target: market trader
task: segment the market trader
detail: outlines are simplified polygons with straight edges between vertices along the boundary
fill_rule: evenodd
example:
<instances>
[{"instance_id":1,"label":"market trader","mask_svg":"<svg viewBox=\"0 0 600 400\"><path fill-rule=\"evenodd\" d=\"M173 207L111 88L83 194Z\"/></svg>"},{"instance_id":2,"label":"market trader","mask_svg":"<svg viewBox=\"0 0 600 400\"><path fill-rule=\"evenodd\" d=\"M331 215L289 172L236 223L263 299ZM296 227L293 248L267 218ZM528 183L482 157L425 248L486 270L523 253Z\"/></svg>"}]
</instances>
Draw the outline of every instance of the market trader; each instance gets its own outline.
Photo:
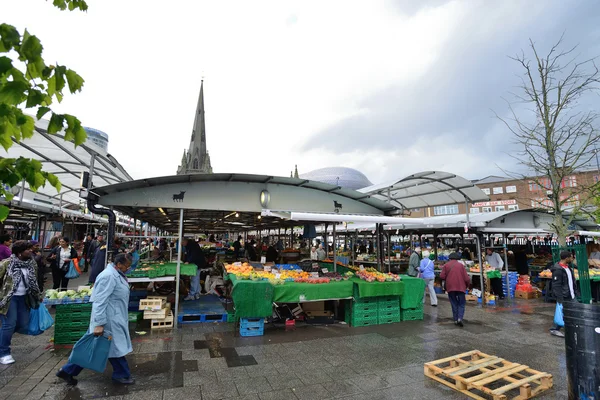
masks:
<instances>
[{"instance_id":1,"label":"market trader","mask_svg":"<svg viewBox=\"0 0 600 400\"><path fill-rule=\"evenodd\" d=\"M202 250L199 245L195 240L188 238L184 238L182 242L183 247L185 247L185 264L194 263L198 268L196 275L191 278L191 285L189 294L184 299L184 301L189 301L199 299L201 294L207 293L201 287L200 281L205 279L205 278L208 273L207 262Z\"/></svg>"},{"instance_id":2,"label":"market trader","mask_svg":"<svg viewBox=\"0 0 600 400\"><path fill-rule=\"evenodd\" d=\"M492 268L501 272L504 265L502 258L498 253L493 251L493 249L489 248L487 250L486 261ZM502 278L490 278L490 282L493 293L495 295L500 299L504 299L504 296L502 284Z\"/></svg>"}]
</instances>

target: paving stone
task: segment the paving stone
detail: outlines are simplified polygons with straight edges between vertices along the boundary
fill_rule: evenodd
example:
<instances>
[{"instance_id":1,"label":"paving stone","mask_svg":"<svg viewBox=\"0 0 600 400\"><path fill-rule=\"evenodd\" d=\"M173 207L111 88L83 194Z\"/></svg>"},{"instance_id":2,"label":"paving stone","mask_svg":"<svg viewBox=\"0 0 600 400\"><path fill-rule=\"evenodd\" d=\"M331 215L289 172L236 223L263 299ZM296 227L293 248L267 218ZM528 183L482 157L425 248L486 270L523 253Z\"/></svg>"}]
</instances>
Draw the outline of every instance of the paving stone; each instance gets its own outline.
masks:
<instances>
[{"instance_id":1,"label":"paving stone","mask_svg":"<svg viewBox=\"0 0 600 400\"><path fill-rule=\"evenodd\" d=\"M361 393L361 389L356 385L349 379L335 382L324 383L323 385L328 392L334 397L341 397Z\"/></svg>"},{"instance_id":2,"label":"paving stone","mask_svg":"<svg viewBox=\"0 0 600 400\"><path fill-rule=\"evenodd\" d=\"M260 393L259 396L260 400L287 400L296 399L296 397L294 393L291 389L284 389L280 390Z\"/></svg>"},{"instance_id":3,"label":"paving stone","mask_svg":"<svg viewBox=\"0 0 600 400\"><path fill-rule=\"evenodd\" d=\"M295 389L293 392L299 400L318 400L327 399L333 396L329 392L324 386L320 384L314 385L305 385Z\"/></svg>"},{"instance_id":4,"label":"paving stone","mask_svg":"<svg viewBox=\"0 0 600 400\"><path fill-rule=\"evenodd\" d=\"M163 395L163 400L183 400L202 399L201 390L201 386L186 386L188 387L179 388L165 389Z\"/></svg>"},{"instance_id":5,"label":"paving stone","mask_svg":"<svg viewBox=\"0 0 600 400\"><path fill-rule=\"evenodd\" d=\"M296 378L294 374L289 374L285 374L280 376L268 376L267 379L271 387L275 390L290 388L290 389L297 388L304 385L300 379Z\"/></svg>"},{"instance_id":6,"label":"paving stone","mask_svg":"<svg viewBox=\"0 0 600 400\"><path fill-rule=\"evenodd\" d=\"M244 395L269 391L273 390L270 385L266 377L262 376L258 377L251 377L240 379L235 381L235 385L239 394L240 395Z\"/></svg>"},{"instance_id":7,"label":"paving stone","mask_svg":"<svg viewBox=\"0 0 600 400\"><path fill-rule=\"evenodd\" d=\"M361 375L353 378L352 383L356 385L361 391L367 392L384 388L391 386L387 381L380 377L374 374L369 375Z\"/></svg>"},{"instance_id":8,"label":"paving stone","mask_svg":"<svg viewBox=\"0 0 600 400\"><path fill-rule=\"evenodd\" d=\"M122 400L163 400L163 390L149 390L147 391L137 391L133 393L122 396Z\"/></svg>"},{"instance_id":9,"label":"paving stone","mask_svg":"<svg viewBox=\"0 0 600 400\"><path fill-rule=\"evenodd\" d=\"M231 384L225 384L218 383L214 384L201 385L202 397L203 400L218 400L227 398L232 397L238 397L239 394L235 385Z\"/></svg>"}]
</instances>

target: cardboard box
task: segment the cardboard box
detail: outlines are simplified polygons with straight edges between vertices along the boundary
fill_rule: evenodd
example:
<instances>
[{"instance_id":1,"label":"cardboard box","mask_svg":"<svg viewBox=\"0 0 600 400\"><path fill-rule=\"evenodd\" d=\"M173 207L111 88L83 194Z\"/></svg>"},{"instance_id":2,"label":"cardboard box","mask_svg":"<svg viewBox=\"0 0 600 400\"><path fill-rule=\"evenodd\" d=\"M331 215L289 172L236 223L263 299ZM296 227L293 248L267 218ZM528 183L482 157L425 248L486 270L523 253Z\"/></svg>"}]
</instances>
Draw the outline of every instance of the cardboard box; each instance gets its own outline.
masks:
<instances>
[{"instance_id":1,"label":"cardboard box","mask_svg":"<svg viewBox=\"0 0 600 400\"><path fill-rule=\"evenodd\" d=\"M478 299L478 297L474 295L469 294L464 297L466 297L466 301L477 301Z\"/></svg>"},{"instance_id":2,"label":"cardboard box","mask_svg":"<svg viewBox=\"0 0 600 400\"><path fill-rule=\"evenodd\" d=\"M537 291L531 292L519 291L515 291L515 298L528 299L533 299L538 297L538 293Z\"/></svg>"},{"instance_id":3,"label":"cardboard box","mask_svg":"<svg viewBox=\"0 0 600 400\"><path fill-rule=\"evenodd\" d=\"M335 320L333 312L327 311L314 311L312 312L310 311L305 313L307 314L306 322L308 324L334 324Z\"/></svg>"},{"instance_id":4,"label":"cardboard box","mask_svg":"<svg viewBox=\"0 0 600 400\"><path fill-rule=\"evenodd\" d=\"M306 302L301 304L302 308L305 312L320 311L324 311L325 309L325 302L323 301L318 301L314 302Z\"/></svg>"}]
</instances>

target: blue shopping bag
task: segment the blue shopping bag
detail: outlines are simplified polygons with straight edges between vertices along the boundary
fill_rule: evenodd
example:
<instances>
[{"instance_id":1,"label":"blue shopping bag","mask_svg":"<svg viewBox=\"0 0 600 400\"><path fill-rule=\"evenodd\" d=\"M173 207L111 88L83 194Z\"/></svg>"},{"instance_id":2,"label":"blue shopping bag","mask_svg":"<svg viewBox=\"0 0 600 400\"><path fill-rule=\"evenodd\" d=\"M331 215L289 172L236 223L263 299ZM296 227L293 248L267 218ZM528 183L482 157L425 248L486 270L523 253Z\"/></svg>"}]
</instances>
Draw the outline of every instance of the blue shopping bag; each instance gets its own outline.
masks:
<instances>
[{"instance_id":1,"label":"blue shopping bag","mask_svg":"<svg viewBox=\"0 0 600 400\"><path fill-rule=\"evenodd\" d=\"M69 269L65 276L65 278L72 279L78 278L80 275L73 261L71 261L70 264Z\"/></svg>"},{"instance_id":2,"label":"blue shopping bag","mask_svg":"<svg viewBox=\"0 0 600 400\"><path fill-rule=\"evenodd\" d=\"M40 330L45 331L54 325L54 321L52 317L44 304L41 304L39 308L36 310L31 310L33 311L37 311L38 315L38 319L39 327Z\"/></svg>"},{"instance_id":3,"label":"blue shopping bag","mask_svg":"<svg viewBox=\"0 0 600 400\"><path fill-rule=\"evenodd\" d=\"M39 318L39 312L41 308L46 308L42 305L37 309L30 309L29 322L27 330L27 334L29 335L36 336L44 332L40 329Z\"/></svg>"},{"instance_id":4,"label":"blue shopping bag","mask_svg":"<svg viewBox=\"0 0 600 400\"><path fill-rule=\"evenodd\" d=\"M101 373L105 370L108 359L109 353L112 343L112 336L105 334L101 336L94 336L93 334L89 333L83 336L74 346L68 361L81 367Z\"/></svg>"},{"instance_id":5,"label":"blue shopping bag","mask_svg":"<svg viewBox=\"0 0 600 400\"><path fill-rule=\"evenodd\" d=\"M564 327L563 310L563 306L561 303L557 303L556 305L554 318L554 322L557 327Z\"/></svg>"}]
</instances>

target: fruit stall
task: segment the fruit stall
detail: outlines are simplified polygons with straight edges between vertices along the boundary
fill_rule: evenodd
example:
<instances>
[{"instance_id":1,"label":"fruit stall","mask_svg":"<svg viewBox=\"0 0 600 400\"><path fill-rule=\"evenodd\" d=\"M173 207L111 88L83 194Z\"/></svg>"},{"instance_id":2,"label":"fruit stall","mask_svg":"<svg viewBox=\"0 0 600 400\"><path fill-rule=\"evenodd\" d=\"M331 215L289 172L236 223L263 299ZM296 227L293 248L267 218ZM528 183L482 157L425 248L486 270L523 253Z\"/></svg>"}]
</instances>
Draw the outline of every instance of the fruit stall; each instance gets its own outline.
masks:
<instances>
[{"instance_id":1,"label":"fruit stall","mask_svg":"<svg viewBox=\"0 0 600 400\"><path fill-rule=\"evenodd\" d=\"M423 318L422 300L424 291L424 281L420 279L379 272L372 268L362 269L338 265L338 272L329 272L327 268L319 268L313 272L304 271L297 266L284 269L277 266L265 266L262 270L245 263L225 265L226 273L225 279L231 281L233 286L232 294L235 310L235 318L244 320L250 318L258 319L271 316L273 312L273 303L290 303L302 305L307 303L336 300L345 301L344 321L354 326L365 326Z\"/></svg>"}]
</instances>

